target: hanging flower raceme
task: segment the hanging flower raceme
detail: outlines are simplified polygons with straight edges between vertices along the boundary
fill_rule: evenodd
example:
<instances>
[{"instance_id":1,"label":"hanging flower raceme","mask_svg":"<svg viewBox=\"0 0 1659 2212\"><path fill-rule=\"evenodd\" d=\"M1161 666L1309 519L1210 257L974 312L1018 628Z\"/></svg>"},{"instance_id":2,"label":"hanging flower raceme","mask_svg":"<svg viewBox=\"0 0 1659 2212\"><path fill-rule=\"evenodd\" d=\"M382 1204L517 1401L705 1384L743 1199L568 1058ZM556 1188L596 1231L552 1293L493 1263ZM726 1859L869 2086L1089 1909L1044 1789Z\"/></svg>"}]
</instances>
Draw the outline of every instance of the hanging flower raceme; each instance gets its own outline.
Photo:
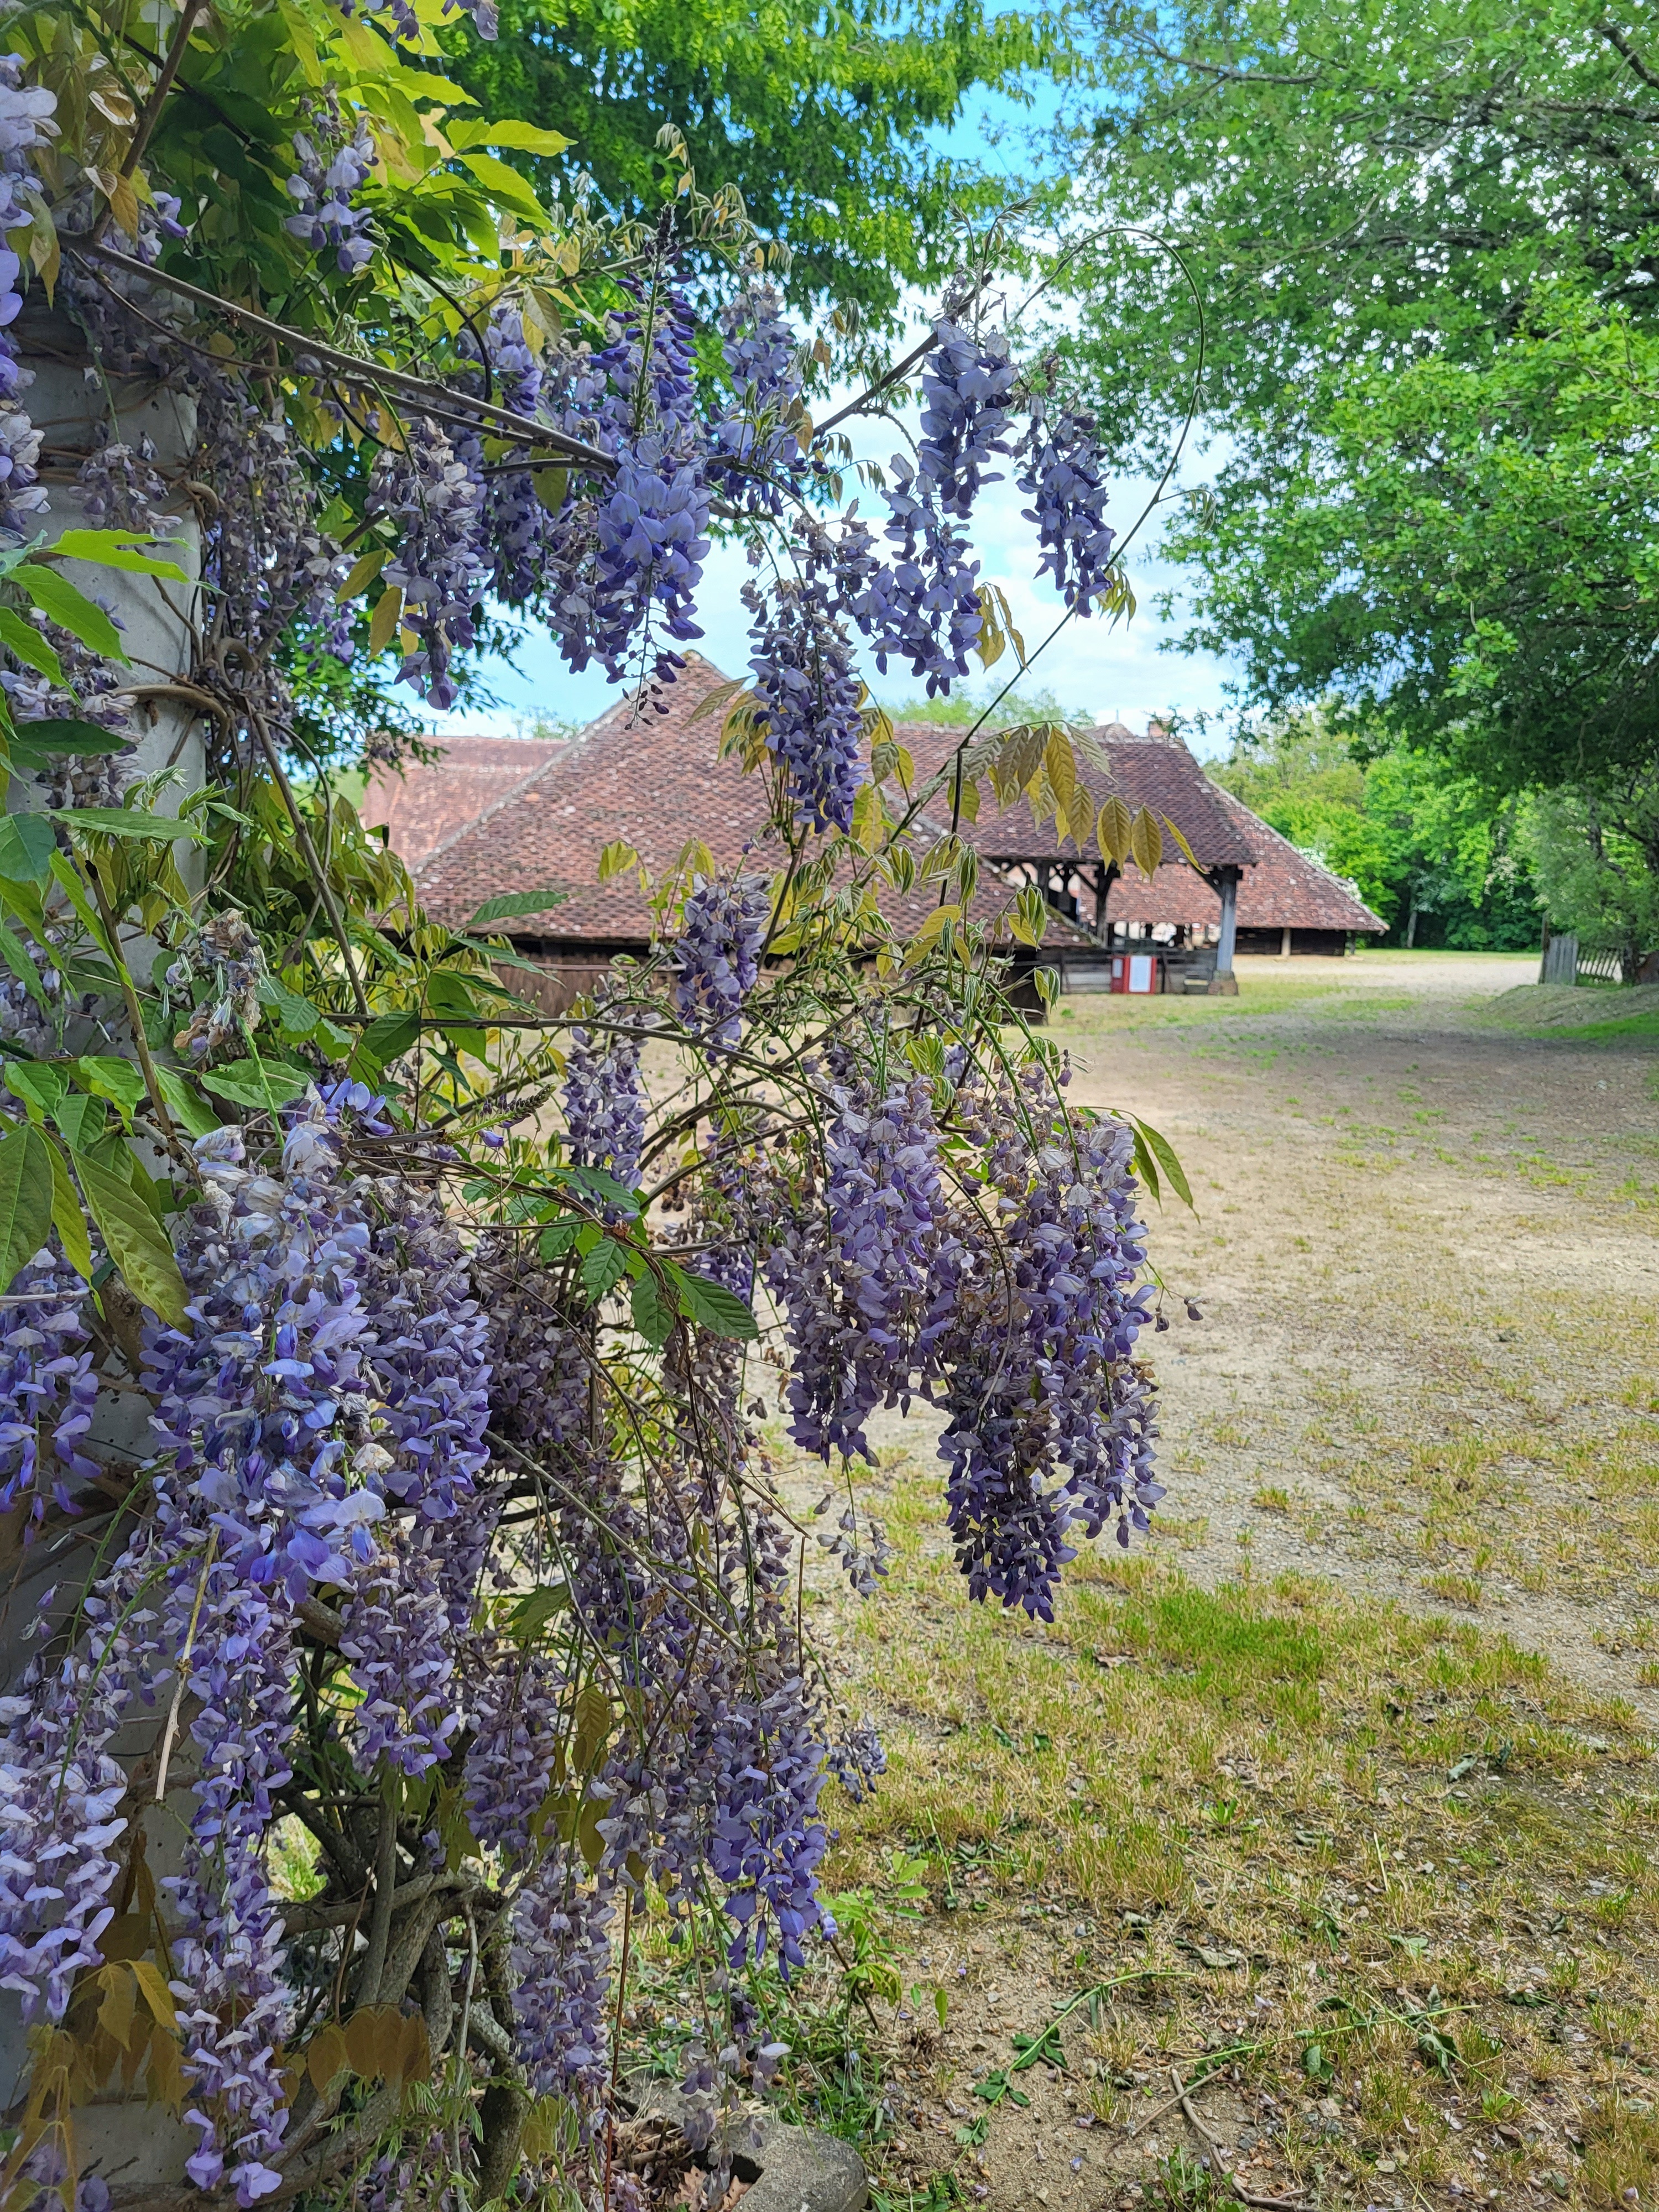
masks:
<instances>
[{"instance_id":1,"label":"hanging flower raceme","mask_svg":"<svg viewBox=\"0 0 1659 2212\"><path fill-rule=\"evenodd\" d=\"M1038 527L1041 557L1039 574L1049 574L1066 605L1086 616L1110 574L1115 534L1103 517L1109 495L1104 462L1091 416L1051 408L1041 400L1034 408L1017 484L1034 502L1022 513Z\"/></svg>"},{"instance_id":2,"label":"hanging flower raceme","mask_svg":"<svg viewBox=\"0 0 1659 2212\"><path fill-rule=\"evenodd\" d=\"M948 1224L931 1084L906 1067L880 1084L843 1048L836 1053L825 1103L832 1110L824 1138L823 1190L786 1211L764 1261L769 1285L786 1315L793 1357L787 1392L793 1440L818 1456L872 1456L864 1424L878 1405L904 1408L936 1371L937 1346L951 1315L957 1260L957 1237Z\"/></svg>"},{"instance_id":3,"label":"hanging flower raceme","mask_svg":"<svg viewBox=\"0 0 1659 2212\"><path fill-rule=\"evenodd\" d=\"M611 342L592 362L604 395L596 398L600 443L615 455L615 465L593 497L586 537L591 543L592 577L571 574L550 593L550 612L573 669L580 670L591 654L618 681L632 645L659 609L667 636L686 641L702 635L692 617L695 594L709 545L705 434L696 411L692 363L696 323L690 304L663 275L648 285L628 280L632 302L627 313L611 318ZM681 664L670 647L662 647L653 660L659 677L671 682Z\"/></svg>"},{"instance_id":4,"label":"hanging flower raceme","mask_svg":"<svg viewBox=\"0 0 1659 2212\"><path fill-rule=\"evenodd\" d=\"M88 523L96 527L118 527L138 536L165 536L167 527L163 512L167 498L167 488L155 466L156 455L154 443L142 433L132 445L109 438L106 426L100 425L95 447L77 473L77 482L84 492L84 512Z\"/></svg>"},{"instance_id":5,"label":"hanging flower raceme","mask_svg":"<svg viewBox=\"0 0 1659 2212\"><path fill-rule=\"evenodd\" d=\"M528 469L501 468L488 477L486 530L495 593L513 605L532 601L541 586L543 547L552 522ZM521 313L507 301L496 302L485 328L484 339L501 404L523 416L535 417L539 407L543 378L542 368L527 340Z\"/></svg>"},{"instance_id":6,"label":"hanging flower raceme","mask_svg":"<svg viewBox=\"0 0 1659 2212\"><path fill-rule=\"evenodd\" d=\"M374 465L372 497L400 530L400 543L385 573L387 583L403 592L401 620L416 641L399 672L434 708L447 711L459 693L449 670L456 647L470 647L475 641L474 612L483 583L479 526L480 485L443 432L428 418L419 418L405 426L405 446L401 452L384 447Z\"/></svg>"},{"instance_id":7,"label":"hanging flower raceme","mask_svg":"<svg viewBox=\"0 0 1659 2212\"><path fill-rule=\"evenodd\" d=\"M287 179L286 189L297 210L286 219L286 228L319 254L330 253L341 274L354 276L371 260L374 248L367 211L353 205L353 196L367 180L379 158L366 119L359 118L354 134L348 137L337 95L331 88L311 104L310 130L295 134L294 149L298 169Z\"/></svg>"},{"instance_id":8,"label":"hanging flower raceme","mask_svg":"<svg viewBox=\"0 0 1659 2212\"><path fill-rule=\"evenodd\" d=\"M604 1170L623 1184L632 1184L637 1176L645 1140L647 1103L640 1065L644 1039L637 1023L628 1024L614 1003L603 999L595 1008L595 1024L603 1019L605 1029L580 1025L572 1030L562 1099L570 1159L578 1165Z\"/></svg>"},{"instance_id":9,"label":"hanging flower raceme","mask_svg":"<svg viewBox=\"0 0 1659 2212\"><path fill-rule=\"evenodd\" d=\"M875 570L859 600L860 626L871 639L878 669L885 674L890 657L908 661L912 675L925 679L929 696L949 690L951 682L969 674L967 654L977 643L982 625L977 582L979 562L969 558L966 539L941 511L934 486L906 457L896 454L890 465L894 483L882 493L892 516L884 533L897 550L890 567Z\"/></svg>"},{"instance_id":10,"label":"hanging flower raceme","mask_svg":"<svg viewBox=\"0 0 1659 2212\"><path fill-rule=\"evenodd\" d=\"M986 1211L958 1215L964 1249L954 1315L939 1347L948 1422L939 1449L947 1464L949 1521L971 1592L1050 1620L1058 1572L1073 1553L1066 1534L1075 1523L1091 1537L1114 1519L1122 1544L1163 1493L1151 1475L1152 1416L1146 1382L1130 1359L1148 1292L1135 1284L1145 1256L1131 1169L1132 1136L1121 1123L1068 1116L1045 1096L1046 1072L1037 1067L972 1106L988 1157Z\"/></svg>"},{"instance_id":11,"label":"hanging flower raceme","mask_svg":"<svg viewBox=\"0 0 1659 2212\"><path fill-rule=\"evenodd\" d=\"M1000 473L986 473L991 458L1011 451L1006 434L1011 418L1006 402L1018 376L1004 334L994 331L981 339L970 336L951 319L943 318L934 325L935 346L924 362L921 379L921 434L916 452L919 474L932 487L941 514L967 521L982 483L1000 481Z\"/></svg>"},{"instance_id":12,"label":"hanging flower raceme","mask_svg":"<svg viewBox=\"0 0 1659 2212\"><path fill-rule=\"evenodd\" d=\"M27 1543L52 1500L65 1515L79 1511L67 1486L94 1479L100 1469L81 1448L90 1425L98 1393L96 1362L82 1311L87 1286L53 1249L38 1251L13 1284L0 1332L0 1515L27 1504L21 1537Z\"/></svg>"},{"instance_id":13,"label":"hanging flower raceme","mask_svg":"<svg viewBox=\"0 0 1659 2212\"><path fill-rule=\"evenodd\" d=\"M733 883L698 878L684 905L683 928L672 951L676 975L672 989L672 1004L687 1030L727 1050L739 1042L743 1000L758 980L760 951L771 908L768 884L754 876L741 876Z\"/></svg>"},{"instance_id":14,"label":"hanging flower raceme","mask_svg":"<svg viewBox=\"0 0 1659 2212\"><path fill-rule=\"evenodd\" d=\"M711 458L725 464L719 472L727 494L754 513L777 513L783 503L777 477L793 482L804 464L794 422L802 392L800 340L783 314L781 297L774 284L754 277L721 312L722 354L737 398L733 411L715 426L711 440Z\"/></svg>"},{"instance_id":15,"label":"hanging flower raceme","mask_svg":"<svg viewBox=\"0 0 1659 2212\"><path fill-rule=\"evenodd\" d=\"M751 584L744 586L744 603L756 613L750 661L754 691L762 708L767 750L783 765L797 819L815 830L850 830L856 794L867 777L860 760L862 686L853 668L851 645L836 616L835 580L826 569L827 547L814 532L801 540L800 573L780 581L769 596Z\"/></svg>"},{"instance_id":16,"label":"hanging flower raceme","mask_svg":"<svg viewBox=\"0 0 1659 2212\"><path fill-rule=\"evenodd\" d=\"M33 155L58 136L56 94L45 86L24 84L19 56L0 56L0 532L18 538L27 534L27 519L46 507L47 495L37 479L41 437L26 413L10 404L33 380L33 373L21 367L16 343L7 330L21 309L21 263L9 240L35 222L28 198L40 191Z\"/></svg>"}]
</instances>

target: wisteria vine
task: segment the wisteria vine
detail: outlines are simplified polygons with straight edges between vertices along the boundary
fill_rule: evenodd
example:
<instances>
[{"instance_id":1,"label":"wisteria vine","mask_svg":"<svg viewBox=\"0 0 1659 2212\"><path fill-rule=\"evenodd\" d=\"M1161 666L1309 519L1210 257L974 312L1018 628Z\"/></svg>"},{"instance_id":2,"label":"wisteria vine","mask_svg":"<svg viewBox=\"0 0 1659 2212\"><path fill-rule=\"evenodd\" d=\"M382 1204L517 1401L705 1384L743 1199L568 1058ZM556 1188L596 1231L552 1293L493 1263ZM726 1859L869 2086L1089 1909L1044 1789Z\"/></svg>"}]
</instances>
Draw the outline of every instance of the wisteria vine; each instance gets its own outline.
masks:
<instances>
[{"instance_id":1,"label":"wisteria vine","mask_svg":"<svg viewBox=\"0 0 1659 2212\"><path fill-rule=\"evenodd\" d=\"M1077 1544L1144 1529L1157 1500L1153 1382L1135 1347L1152 1301L1129 1125L1072 1107L1060 1057L1019 1026L964 852L891 777L857 653L949 692L984 643L988 605L968 529L1001 464L1031 501L1042 575L1081 614L1118 586L1094 425L963 289L916 356L917 437L863 477L872 513L842 500L844 453L812 426L807 387L828 354L797 327L742 211L684 185L685 213L607 228L582 191L532 232L480 191L535 197L405 49L424 34L408 1L283 0L316 52L268 123L278 199L224 261L241 203L208 187L194 70L130 54L151 114L76 50L99 100L64 101L56 47L0 58L0 537L47 536L0 575L0 713L30 813L8 823L0 1154L21 1196L0 1336L0 1497L31 1619L0 1707L0 1979L35 2033L0 2197L82 2212L146 2212L94 2117L143 2076L185 2132L167 2196L435 2204L447 2169L482 2203L529 2172L588 2212L644 2203L618 2150L618 1972L636 1917L659 1914L699 1970L697 2010L678 2045L687 2145L724 2185L736 2114L787 2057L756 1999L813 1971L834 1925L820 1885L838 1800L867 1796L885 1765L874 1723L842 1711L800 1595L813 1541L870 1598L896 1553L861 1494L878 1414L931 1423L967 1592L1048 1619ZM563 892L524 890L446 929L322 775L294 679L306 657L338 686L383 656L434 713L453 709L503 610L667 713L717 528L749 545L750 672L720 734L771 781L767 831L734 862L693 848L665 866L617 841L601 872L654 870L651 950L538 1024L496 928ZM55 362L82 349L87 412L43 483L27 336L51 264ZM795 1449L831 1469L817 1512L794 1523L756 1426L775 1392ZM879 900L916 886L915 837L954 921L905 942ZM729 298L705 314L708 248L736 266ZM498 143L536 155L552 135L517 125Z\"/></svg>"}]
</instances>

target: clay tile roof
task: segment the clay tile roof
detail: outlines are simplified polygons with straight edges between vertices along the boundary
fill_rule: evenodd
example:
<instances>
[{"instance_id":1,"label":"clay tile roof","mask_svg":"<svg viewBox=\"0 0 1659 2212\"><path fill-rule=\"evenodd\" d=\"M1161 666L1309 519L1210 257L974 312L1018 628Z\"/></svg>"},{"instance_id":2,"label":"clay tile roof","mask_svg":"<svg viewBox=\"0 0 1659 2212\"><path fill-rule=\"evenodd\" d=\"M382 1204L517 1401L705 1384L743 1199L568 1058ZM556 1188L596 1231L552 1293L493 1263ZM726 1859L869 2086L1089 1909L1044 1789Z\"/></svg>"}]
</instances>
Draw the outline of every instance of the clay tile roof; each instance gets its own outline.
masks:
<instances>
[{"instance_id":1,"label":"clay tile roof","mask_svg":"<svg viewBox=\"0 0 1659 2212\"><path fill-rule=\"evenodd\" d=\"M728 678L702 657L691 653L678 681L648 696L641 708L630 698L618 702L530 777L519 780L429 854L416 873L423 901L436 919L459 924L490 896L554 882L567 896L545 914L514 921L515 937L602 951L643 946L653 921L632 870L599 884L599 860L605 846L621 840L632 845L653 876L672 866L688 840L700 836L721 868L735 867L766 834L766 793L762 778L744 775L736 757L718 757L722 714L717 705L698 718L696 709ZM917 929L937 901L937 890L919 888L905 898L884 895L882 911L903 933ZM990 927L1012 907L1015 892L995 878L983 876L970 918ZM1085 945L1086 936L1054 917L1044 943ZM757 866L769 871L774 857L757 851Z\"/></svg>"},{"instance_id":2,"label":"clay tile roof","mask_svg":"<svg viewBox=\"0 0 1659 2212\"><path fill-rule=\"evenodd\" d=\"M556 910L515 923L515 934L553 933L561 940L619 946L641 943L648 933L649 918L632 872L598 882L599 857L606 845L626 840L653 875L670 868L688 840L701 836L721 867L733 866L764 830L764 795L758 781L744 778L736 761L718 759L721 716L717 708L694 720L697 705L728 678L701 656L690 653L678 683L618 701L531 779L518 785L432 853L417 874L424 902L439 919L459 922L489 896L556 881L568 895Z\"/></svg>"},{"instance_id":3,"label":"clay tile roof","mask_svg":"<svg viewBox=\"0 0 1659 2212\"><path fill-rule=\"evenodd\" d=\"M411 871L416 870L439 844L456 834L567 748L565 741L482 735L460 735L432 741L442 746L442 757L428 766L411 760L401 772L379 768L371 777L359 812L367 826L387 828L390 845Z\"/></svg>"},{"instance_id":4,"label":"clay tile roof","mask_svg":"<svg viewBox=\"0 0 1659 2212\"><path fill-rule=\"evenodd\" d=\"M1094 815L1114 792L1133 811L1145 805L1167 817L1179 827L1202 866L1251 866L1256 854L1256 818L1243 809L1239 819L1179 738L1160 728L1139 738L1120 723L1109 723L1089 733L1104 768L1079 761ZM980 778L981 811L969 835L982 856L991 861L1099 858L1098 846L1091 834L1083 847L1055 838L1052 823L1038 832L1024 799L1000 810L988 777ZM908 723L896 726L895 736L912 752L920 771L931 775L943 765L963 733L946 726Z\"/></svg>"},{"instance_id":5,"label":"clay tile roof","mask_svg":"<svg viewBox=\"0 0 1659 2212\"><path fill-rule=\"evenodd\" d=\"M1299 851L1231 793L1212 784L1210 788L1257 848L1258 860L1243 877L1237 896L1237 921L1239 928L1297 928L1380 934L1388 926L1357 897L1349 886L1316 860ZM1110 888L1107 911L1109 922L1215 924L1220 920L1218 895L1180 860L1161 866L1150 884L1133 867Z\"/></svg>"}]
</instances>

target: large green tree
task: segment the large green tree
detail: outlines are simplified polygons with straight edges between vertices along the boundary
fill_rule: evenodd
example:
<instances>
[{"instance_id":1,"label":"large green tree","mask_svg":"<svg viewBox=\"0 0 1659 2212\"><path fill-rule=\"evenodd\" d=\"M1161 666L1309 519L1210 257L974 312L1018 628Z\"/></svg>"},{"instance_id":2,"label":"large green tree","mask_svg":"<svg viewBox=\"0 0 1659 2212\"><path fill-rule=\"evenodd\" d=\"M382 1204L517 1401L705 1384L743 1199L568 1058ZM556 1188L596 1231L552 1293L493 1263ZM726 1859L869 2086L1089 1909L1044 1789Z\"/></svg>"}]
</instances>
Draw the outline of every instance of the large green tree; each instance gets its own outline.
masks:
<instances>
[{"instance_id":1,"label":"large green tree","mask_svg":"<svg viewBox=\"0 0 1659 2212\"><path fill-rule=\"evenodd\" d=\"M1176 0L1173 6L1098 0L1089 96L1070 122L1073 205L1105 228L1067 264L1082 312L1073 362L1125 459L1158 443L1186 401L1202 307L1210 361L1203 402L1218 459L1212 505L1181 514L1170 547L1188 565L1195 641L1236 656L1246 698L1273 708L1334 694L1397 735L1443 750L1493 791L1644 778L1659 758L1652 431L1659 413L1659 47L1638 10L1571 0L1364 0L1336 10L1311 0ZM1178 247L1184 270L1138 234L1149 228Z\"/></svg>"},{"instance_id":2,"label":"large green tree","mask_svg":"<svg viewBox=\"0 0 1659 2212\"><path fill-rule=\"evenodd\" d=\"M457 76L491 112L558 128L574 143L549 171L568 188L585 173L611 210L629 211L659 202L665 170L659 134L665 119L678 128L698 175L738 187L760 229L788 239L794 259L788 283L797 300L828 296L879 322L890 319L908 283L933 283L955 264L962 215L988 210L1007 194L1007 182L939 150L936 130L956 120L975 87L1011 88L1051 51L1052 31L1044 15L1012 11L993 16L979 0L925 0L897 7L884 0L825 6L814 0L700 0L696 6L646 6L635 0L504 0L498 42L487 48L456 38Z\"/></svg>"}]
</instances>

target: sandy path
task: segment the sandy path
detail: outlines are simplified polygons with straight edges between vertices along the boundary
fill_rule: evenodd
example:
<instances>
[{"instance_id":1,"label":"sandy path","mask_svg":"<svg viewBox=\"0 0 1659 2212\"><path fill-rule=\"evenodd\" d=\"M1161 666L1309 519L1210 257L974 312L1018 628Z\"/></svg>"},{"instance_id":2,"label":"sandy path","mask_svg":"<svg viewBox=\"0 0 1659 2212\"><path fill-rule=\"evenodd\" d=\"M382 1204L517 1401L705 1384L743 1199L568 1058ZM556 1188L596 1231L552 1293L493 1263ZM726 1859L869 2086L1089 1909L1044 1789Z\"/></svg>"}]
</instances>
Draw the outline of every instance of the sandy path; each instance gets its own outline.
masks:
<instances>
[{"instance_id":1,"label":"sandy path","mask_svg":"<svg viewBox=\"0 0 1659 2212\"><path fill-rule=\"evenodd\" d=\"M1525 1038L1492 1024L1486 1000L1537 972L1530 961L1371 954L1351 963L1243 963L1243 995L1228 1018L1159 1020L1167 1010L1076 1001L1055 1025L1079 1063L1073 1097L1143 1114L1177 1146L1200 1209L1154 1208L1153 1255L1174 1291L1198 1297L1206 1316L1153 1340L1164 1388L1168 1534L1200 1579L1300 1567L1417 1607L1477 1611L1601 1692L1616 1692L1659 1717L1659 1693L1638 1684L1659 1567L1659 1125L1652 1047ZM1255 1012L1250 1001L1288 979L1318 993L1282 1012Z\"/></svg>"}]
</instances>

